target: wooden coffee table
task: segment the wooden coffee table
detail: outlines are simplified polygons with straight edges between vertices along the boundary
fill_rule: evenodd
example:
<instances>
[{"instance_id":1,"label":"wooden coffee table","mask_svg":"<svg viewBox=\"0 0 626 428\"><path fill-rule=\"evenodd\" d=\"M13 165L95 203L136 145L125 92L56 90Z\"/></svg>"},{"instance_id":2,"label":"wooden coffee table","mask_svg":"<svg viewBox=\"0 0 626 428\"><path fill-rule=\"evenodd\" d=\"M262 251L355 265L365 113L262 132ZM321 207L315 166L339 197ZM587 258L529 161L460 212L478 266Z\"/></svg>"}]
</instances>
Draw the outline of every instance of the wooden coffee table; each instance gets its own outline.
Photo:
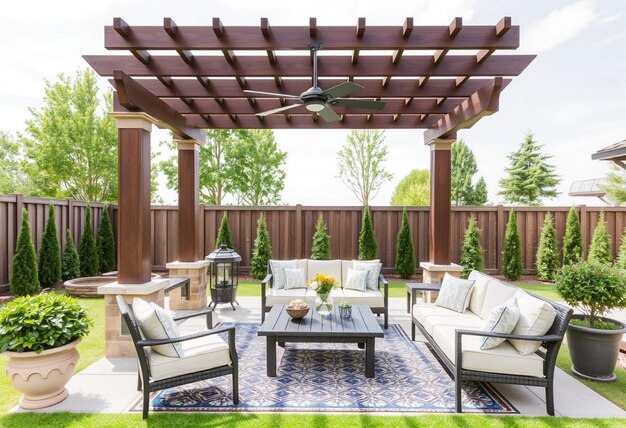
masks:
<instances>
[{"instance_id":1,"label":"wooden coffee table","mask_svg":"<svg viewBox=\"0 0 626 428\"><path fill-rule=\"evenodd\" d=\"M365 348L365 373L368 378L374 378L374 370L375 338L384 338L383 330L367 305L353 305L351 319L340 319L338 306L334 304L334 312L328 316L322 316L312 307L304 318L300 320L292 320L287 313L284 305L274 305L258 331L258 336L267 336L267 377L276 377L276 345L284 346L284 342L317 343L356 343Z\"/></svg>"}]
</instances>

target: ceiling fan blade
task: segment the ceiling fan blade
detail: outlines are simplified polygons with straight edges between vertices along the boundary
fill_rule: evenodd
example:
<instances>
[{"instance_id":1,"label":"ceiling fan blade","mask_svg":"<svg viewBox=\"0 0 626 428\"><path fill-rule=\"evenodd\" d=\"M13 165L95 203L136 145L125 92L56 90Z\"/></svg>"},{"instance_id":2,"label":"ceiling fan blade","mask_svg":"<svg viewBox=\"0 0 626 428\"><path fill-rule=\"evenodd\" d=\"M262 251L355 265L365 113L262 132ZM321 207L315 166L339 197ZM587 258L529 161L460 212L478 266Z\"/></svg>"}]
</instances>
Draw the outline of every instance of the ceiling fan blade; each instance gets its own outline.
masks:
<instances>
[{"instance_id":1,"label":"ceiling fan blade","mask_svg":"<svg viewBox=\"0 0 626 428\"><path fill-rule=\"evenodd\" d=\"M330 101L333 106L349 107L369 109L378 110L383 110L386 104L384 101L374 101L359 99L338 99Z\"/></svg>"},{"instance_id":2,"label":"ceiling fan blade","mask_svg":"<svg viewBox=\"0 0 626 428\"><path fill-rule=\"evenodd\" d=\"M295 98L299 99L301 97L299 96L286 94L282 94L269 92L258 91L250 90L243 90L244 93L255 94L270 96L284 98Z\"/></svg>"},{"instance_id":3,"label":"ceiling fan blade","mask_svg":"<svg viewBox=\"0 0 626 428\"><path fill-rule=\"evenodd\" d=\"M363 86L350 81L347 81L326 90L322 92L323 95L327 95L334 99L348 95L359 90L363 89Z\"/></svg>"},{"instance_id":4,"label":"ceiling fan blade","mask_svg":"<svg viewBox=\"0 0 626 428\"><path fill-rule=\"evenodd\" d=\"M293 104L289 105L270 110L258 113L255 115L262 117L272 114L291 109L299 106L302 104Z\"/></svg>"},{"instance_id":5,"label":"ceiling fan blade","mask_svg":"<svg viewBox=\"0 0 626 428\"><path fill-rule=\"evenodd\" d=\"M341 120L341 116L336 113L330 106L326 105L318 114L327 122L332 122L339 121Z\"/></svg>"}]
</instances>

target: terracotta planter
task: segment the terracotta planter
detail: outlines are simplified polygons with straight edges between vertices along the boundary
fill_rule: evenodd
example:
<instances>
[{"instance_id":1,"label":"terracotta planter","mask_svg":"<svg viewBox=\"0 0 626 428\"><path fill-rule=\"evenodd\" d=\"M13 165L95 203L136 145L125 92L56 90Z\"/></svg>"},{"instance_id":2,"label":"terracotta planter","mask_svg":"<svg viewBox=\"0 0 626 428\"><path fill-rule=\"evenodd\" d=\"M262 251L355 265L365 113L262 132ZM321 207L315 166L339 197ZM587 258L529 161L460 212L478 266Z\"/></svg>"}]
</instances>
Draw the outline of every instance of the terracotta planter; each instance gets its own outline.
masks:
<instances>
[{"instance_id":1,"label":"terracotta planter","mask_svg":"<svg viewBox=\"0 0 626 428\"><path fill-rule=\"evenodd\" d=\"M32 352L17 352L7 351L2 353L9 358L5 371L11 380L14 387L23 394L19 402L19 406L24 409L37 409L51 406L62 401L69 395L65 386L72 376L80 355L75 347L82 339L78 339L68 344L57 348L45 350L39 354Z\"/></svg>"}]
</instances>

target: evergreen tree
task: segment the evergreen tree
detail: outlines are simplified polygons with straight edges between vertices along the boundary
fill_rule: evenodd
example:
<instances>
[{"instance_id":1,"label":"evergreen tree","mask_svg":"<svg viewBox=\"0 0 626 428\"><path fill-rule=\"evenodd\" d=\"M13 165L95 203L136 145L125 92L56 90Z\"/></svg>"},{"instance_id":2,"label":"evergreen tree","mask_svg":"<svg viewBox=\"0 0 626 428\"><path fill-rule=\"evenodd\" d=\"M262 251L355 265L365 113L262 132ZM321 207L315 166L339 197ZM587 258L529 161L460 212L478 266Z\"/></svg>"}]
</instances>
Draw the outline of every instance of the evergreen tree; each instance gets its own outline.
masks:
<instances>
[{"instance_id":1,"label":"evergreen tree","mask_svg":"<svg viewBox=\"0 0 626 428\"><path fill-rule=\"evenodd\" d=\"M253 253L251 261L251 268L250 272L252 277L259 279L263 279L267 272L267 266L272 254L271 246L267 229L265 217L263 214L259 218L257 224L257 233L253 248Z\"/></svg>"},{"instance_id":2,"label":"evergreen tree","mask_svg":"<svg viewBox=\"0 0 626 428\"><path fill-rule=\"evenodd\" d=\"M57 235L56 222L55 217L54 206L51 202L48 212L48 217L45 228L40 247L38 272L40 285L43 287L53 287L61 280L61 250Z\"/></svg>"},{"instance_id":3,"label":"evergreen tree","mask_svg":"<svg viewBox=\"0 0 626 428\"><path fill-rule=\"evenodd\" d=\"M40 288L38 277L37 260L35 249L31 239L30 229L27 212L24 208L22 211L22 218L21 229L17 240L15 253L12 262L12 271L10 279L10 290L13 296L22 296L37 293Z\"/></svg>"},{"instance_id":4,"label":"evergreen tree","mask_svg":"<svg viewBox=\"0 0 626 428\"><path fill-rule=\"evenodd\" d=\"M621 238L621 242L620 244L618 256L615 264L618 268L625 269L626 269L626 227Z\"/></svg>"},{"instance_id":5,"label":"evergreen tree","mask_svg":"<svg viewBox=\"0 0 626 428\"><path fill-rule=\"evenodd\" d=\"M484 205L488 203L488 192L486 182L484 178L480 177L475 187L475 190L473 194L473 198L468 201L468 205L476 206L480 206Z\"/></svg>"},{"instance_id":6,"label":"evergreen tree","mask_svg":"<svg viewBox=\"0 0 626 428\"><path fill-rule=\"evenodd\" d=\"M71 233L68 228L66 231L66 243L65 248L63 253L62 270L62 279L65 281L70 280L76 278L80 276L80 265L79 256L73 241Z\"/></svg>"},{"instance_id":7,"label":"evergreen tree","mask_svg":"<svg viewBox=\"0 0 626 428\"><path fill-rule=\"evenodd\" d=\"M98 253L100 272L108 272L112 271L115 265L116 258L115 245L115 240L109 216L107 207L104 207L100 223L96 241Z\"/></svg>"},{"instance_id":8,"label":"evergreen tree","mask_svg":"<svg viewBox=\"0 0 626 428\"><path fill-rule=\"evenodd\" d=\"M582 260L582 237L580 225L576 209L575 207L571 207L567 216L565 233L563 241L563 265L565 265Z\"/></svg>"},{"instance_id":9,"label":"evergreen tree","mask_svg":"<svg viewBox=\"0 0 626 428\"><path fill-rule=\"evenodd\" d=\"M477 164L472 150L461 140L452 145L451 158L451 202L455 205L484 205L487 201L486 183L482 177L476 185L472 185L473 177L478 171Z\"/></svg>"},{"instance_id":10,"label":"evergreen tree","mask_svg":"<svg viewBox=\"0 0 626 428\"><path fill-rule=\"evenodd\" d=\"M515 213L511 208L505 232L505 238L502 263L502 274L508 279L512 281L519 279L522 274L522 259L520 238L515 219Z\"/></svg>"},{"instance_id":11,"label":"evergreen tree","mask_svg":"<svg viewBox=\"0 0 626 428\"><path fill-rule=\"evenodd\" d=\"M554 281L555 275L559 267L559 257L557 240L556 235L556 231L553 224L553 219L550 213L548 212L545 218L541 233L539 245L536 256L536 261L537 279L545 281Z\"/></svg>"},{"instance_id":12,"label":"evergreen tree","mask_svg":"<svg viewBox=\"0 0 626 428\"><path fill-rule=\"evenodd\" d=\"M91 216L91 208L89 204L86 205L86 217L79 247L80 273L82 277L88 277L98 274L99 268L98 252L97 250L92 227Z\"/></svg>"},{"instance_id":13,"label":"evergreen tree","mask_svg":"<svg viewBox=\"0 0 626 428\"><path fill-rule=\"evenodd\" d=\"M216 239L215 248L220 248L222 244L226 244L227 248L233 249L233 246L231 232L229 226L227 212L225 211L223 216L221 222L217 237Z\"/></svg>"},{"instance_id":14,"label":"evergreen tree","mask_svg":"<svg viewBox=\"0 0 626 428\"><path fill-rule=\"evenodd\" d=\"M591 243L589 248L588 261L591 262L595 262L603 264L611 264L613 261L611 247L611 238L608 232L606 223L603 212L601 212L593 234Z\"/></svg>"},{"instance_id":15,"label":"evergreen tree","mask_svg":"<svg viewBox=\"0 0 626 428\"><path fill-rule=\"evenodd\" d=\"M330 243L330 237L327 232L326 224L324 221L322 213L319 213L318 219L316 225L316 229L312 239L311 259L316 260L331 260Z\"/></svg>"},{"instance_id":16,"label":"evergreen tree","mask_svg":"<svg viewBox=\"0 0 626 428\"><path fill-rule=\"evenodd\" d=\"M462 275L461 273L462 278L467 278L472 270L482 271L484 266L483 261L483 249L480 243L480 230L477 225L476 217L472 214L468 220L468 224L464 234L464 238L461 250L460 262L463 268Z\"/></svg>"},{"instance_id":17,"label":"evergreen tree","mask_svg":"<svg viewBox=\"0 0 626 428\"><path fill-rule=\"evenodd\" d=\"M403 278L410 278L415 273L416 267L416 263L408 218L408 214L406 208L404 208L402 224L397 236L395 268L396 272Z\"/></svg>"},{"instance_id":18,"label":"evergreen tree","mask_svg":"<svg viewBox=\"0 0 626 428\"><path fill-rule=\"evenodd\" d=\"M364 206L364 211L361 229L359 236L358 247L358 260L371 260L376 258L377 249L377 245L371 220L368 206Z\"/></svg>"},{"instance_id":19,"label":"evergreen tree","mask_svg":"<svg viewBox=\"0 0 626 428\"><path fill-rule=\"evenodd\" d=\"M556 197L558 193L556 187L560 181L555 173L555 166L546 162L552 157L541 153L541 146L533 139L533 135L529 132L518 151L511 153L508 157L511 163L506 169L507 177L500 180L500 188L499 195L502 195L507 202L512 203L535 206L539 204L544 197Z\"/></svg>"}]
</instances>

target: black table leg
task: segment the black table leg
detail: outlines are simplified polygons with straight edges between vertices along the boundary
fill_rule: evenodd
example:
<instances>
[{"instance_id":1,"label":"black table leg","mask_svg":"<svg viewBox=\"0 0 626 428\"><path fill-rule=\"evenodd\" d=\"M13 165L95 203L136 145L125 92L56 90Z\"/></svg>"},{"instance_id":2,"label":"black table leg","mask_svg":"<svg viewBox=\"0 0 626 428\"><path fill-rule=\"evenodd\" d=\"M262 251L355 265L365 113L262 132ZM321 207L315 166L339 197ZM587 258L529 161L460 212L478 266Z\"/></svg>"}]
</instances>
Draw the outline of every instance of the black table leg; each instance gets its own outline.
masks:
<instances>
[{"instance_id":1,"label":"black table leg","mask_svg":"<svg viewBox=\"0 0 626 428\"><path fill-rule=\"evenodd\" d=\"M364 349L365 347L365 343L358 343L357 345L359 349Z\"/></svg>"},{"instance_id":2,"label":"black table leg","mask_svg":"<svg viewBox=\"0 0 626 428\"><path fill-rule=\"evenodd\" d=\"M374 363L375 347L375 338L369 338L366 340L365 357L365 373L367 378L374 378L375 367Z\"/></svg>"},{"instance_id":3,"label":"black table leg","mask_svg":"<svg viewBox=\"0 0 626 428\"><path fill-rule=\"evenodd\" d=\"M267 377L276 377L276 342L275 338L267 336L267 347L266 351L267 355Z\"/></svg>"},{"instance_id":4,"label":"black table leg","mask_svg":"<svg viewBox=\"0 0 626 428\"><path fill-rule=\"evenodd\" d=\"M407 313L410 313L410 309L411 295L412 293L409 291L407 291L407 299L406 297L407 303Z\"/></svg>"}]
</instances>

